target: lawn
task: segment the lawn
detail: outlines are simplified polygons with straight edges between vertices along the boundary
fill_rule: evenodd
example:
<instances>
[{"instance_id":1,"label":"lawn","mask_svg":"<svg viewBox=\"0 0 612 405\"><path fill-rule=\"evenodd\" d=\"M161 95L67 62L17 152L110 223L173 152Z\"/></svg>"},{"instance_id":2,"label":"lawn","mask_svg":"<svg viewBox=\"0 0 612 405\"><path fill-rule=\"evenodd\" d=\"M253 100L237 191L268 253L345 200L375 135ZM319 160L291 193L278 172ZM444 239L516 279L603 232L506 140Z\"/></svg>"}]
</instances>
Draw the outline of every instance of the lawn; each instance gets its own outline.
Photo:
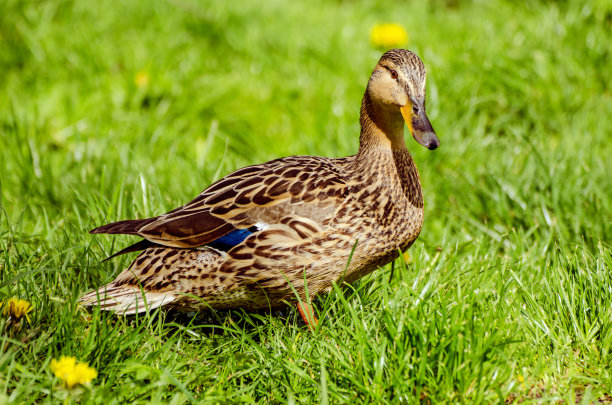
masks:
<instances>
[{"instance_id":1,"label":"lawn","mask_svg":"<svg viewBox=\"0 0 612 405\"><path fill-rule=\"evenodd\" d=\"M0 302L14 297L30 301L34 310L18 322L0 313L0 403L56 403L65 399L89 403L252 403L414 403L593 402L612 399L612 101L610 73L612 62L612 4L608 1L423 1L382 3L361 1L260 2L134 1L4 0L0 4ZM428 115L442 143L438 151L427 151L407 135L406 141L421 173L426 211L424 228L408 256L348 286L340 286L314 302L321 326L311 334L293 309L271 314L242 311L188 314L160 311L141 317L121 317L78 306L81 294L112 280L135 257L129 254L101 264L102 259L136 239L86 233L93 227L115 220L159 215L190 200L214 180L242 166L289 155L345 156L357 152L360 101L372 69L383 51L370 43L370 29L381 21L402 23L410 37L407 47L421 56L428 68ZM97 370L97 377L87 386L68 391L50 369L51 360L71 355Z\"/></svg>"}]
</instances>

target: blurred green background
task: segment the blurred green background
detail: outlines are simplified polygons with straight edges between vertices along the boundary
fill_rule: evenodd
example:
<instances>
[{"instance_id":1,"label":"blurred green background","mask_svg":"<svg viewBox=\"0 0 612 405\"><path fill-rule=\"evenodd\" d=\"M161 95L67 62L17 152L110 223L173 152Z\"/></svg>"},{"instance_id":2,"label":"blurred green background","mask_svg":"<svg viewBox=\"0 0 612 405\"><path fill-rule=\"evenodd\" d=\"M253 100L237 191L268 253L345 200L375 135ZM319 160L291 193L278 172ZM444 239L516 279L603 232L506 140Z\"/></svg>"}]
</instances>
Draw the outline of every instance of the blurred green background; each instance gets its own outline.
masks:
<instances>
[{"instance_id":1,"label":"blurred green background","mask_svg":"<svg viewBox=\"0 0 612 405\"><path fill-rule=\"evenodd\" d=\"M0 362L0 382L7 400L26 401L55 400L47 361L64 353L78 356L97 366L100 376L88 401L193 400L194 393L216 401L311 399L322 402L419 400L483 402L528 399L592 401L610 392L611 319L612 161L612 100L611 96L612 6L611 1L420 1L200 2L191 0L139 1L5 1L0 2L0 164L1 210L0 301L16 295L34 303L33 324L10 334L5 324ZM131 258L100 264L102 258L131 241L124 237L91 237L86 231L108 221L157 215L189 201L214 180L242 166L289 155L345 156L357 152L360 101L371 71L383 51L370 42L371 28L381 22L397 22L407 29L410 49L422 57L428 70L427 112L442 144L434 153L405 138L421 173L426 207L425 226L407 264L387 293L407 301L389 317L394 326L415 315L407 329L424 327L410 359L391 361L380 371L339 366L323 383L319 377L333 365L307 361L312 381L289 368L295 379L258 381L265 355L240 372L247 380L212 383L205 376L220 372L213 367L196 376L193 364L156 354L181 382L148 375L136 394L119 370L134 362L145 367L156 349L129 354L119 342L101 357L100 344L87 339L88 319L75 305L79 295L113 278ZM287 349L301 325L270 319L255 329L227 332L224 352L216 352L200 340L189 348L233 375L232 359L258 350L233 342L237 335L259 341L262 327L287 351L283 358L301 362L306 349ZM331 329L324 332L342 345L367 335L365 353L392 349L395 340L379 331L382 293L372 287L388 276L389 268L374 273L362 283L364 304L337 300L339 310L357 307L359 316L372 321L372 332ZM148 327L119 322L120 339L111 328L100 335L139 346L152 337ZM396 366L422 362L422 373ZM165 335L171 327L161 322L155 331ZM458 338L472 340L463 348L455 347ZM309 351L320 341L307 336ZM498 347L475 355L473 348ZM272 375L287 365L274 363ZM436 319L443 325L449 325L426 329ZM172 345L184 337L172 334Z\"/></svg>"}]
</instances>

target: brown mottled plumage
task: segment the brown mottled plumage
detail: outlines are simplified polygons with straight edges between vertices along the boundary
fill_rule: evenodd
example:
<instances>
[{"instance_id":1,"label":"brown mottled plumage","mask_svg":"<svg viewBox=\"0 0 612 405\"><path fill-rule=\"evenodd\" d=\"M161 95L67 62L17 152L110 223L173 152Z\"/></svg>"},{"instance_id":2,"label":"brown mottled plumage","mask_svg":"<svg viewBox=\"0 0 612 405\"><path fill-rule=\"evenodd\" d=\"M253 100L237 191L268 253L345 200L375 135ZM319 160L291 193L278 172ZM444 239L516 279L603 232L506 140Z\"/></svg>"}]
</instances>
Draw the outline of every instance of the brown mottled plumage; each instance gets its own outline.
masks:
<instances>
[{"instance_id":1,"label":"brown mottled plumage","mask_svg":"<svg viewBox=\"0 0 612 405\"><path fill-rule=\"evenodd\" d=\"M308 301L317 294L330 290L332 282L350 282L395 259L400 252L410 247L419 234L423 223L423 200L418 172L404 142L402 125L405 121L416 140L430 149L435 149L439 143L425 113L425 69L421 60L411 51L396 49L384 54L374 69L362 102L360 148L356 155L338 159L308 156L293 156L239 169L208 187L193 201L166 214L148 219L120 221L94 229L91 233L113 233L137 235L145 239L119 253L144 249L128 268L109 284L82 297L82 302L88 305L99 303L103 309L126 313L140 312L163 305L187 309L210 308L236 308L257 309L277 307L299 298ZM220 238L238 234L243 230L245 239L229 247L219 247Z\"/></svg>"}]
</instances>

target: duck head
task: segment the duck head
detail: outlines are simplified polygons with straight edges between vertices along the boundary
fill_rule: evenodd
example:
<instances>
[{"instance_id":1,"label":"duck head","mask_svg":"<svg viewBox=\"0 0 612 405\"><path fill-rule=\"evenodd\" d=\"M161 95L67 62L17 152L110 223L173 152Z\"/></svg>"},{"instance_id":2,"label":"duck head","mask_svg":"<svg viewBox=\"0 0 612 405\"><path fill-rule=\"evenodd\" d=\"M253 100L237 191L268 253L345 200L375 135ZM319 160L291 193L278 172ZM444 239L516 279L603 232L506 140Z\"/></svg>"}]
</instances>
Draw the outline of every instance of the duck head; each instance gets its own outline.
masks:
<instances>
[{"instance_id":1,"label":"duck head","mask_svg":"<svg viewBox=\"0 0 612 405\"><path fill-rule=\"evenodd\" d=\"M362 136L367 132L379 132L379 137L385 136L393 147L399 145L406 147L403 138L403 123L405 122L416 141L430 150L436 149L440 143L426 114L425 101L425 93L426 73L424 64L416 54L410 51L402 49L393 49L383 55L374 69L370 78L363 101L361 114Z\"/></svg>"}]
</instances>

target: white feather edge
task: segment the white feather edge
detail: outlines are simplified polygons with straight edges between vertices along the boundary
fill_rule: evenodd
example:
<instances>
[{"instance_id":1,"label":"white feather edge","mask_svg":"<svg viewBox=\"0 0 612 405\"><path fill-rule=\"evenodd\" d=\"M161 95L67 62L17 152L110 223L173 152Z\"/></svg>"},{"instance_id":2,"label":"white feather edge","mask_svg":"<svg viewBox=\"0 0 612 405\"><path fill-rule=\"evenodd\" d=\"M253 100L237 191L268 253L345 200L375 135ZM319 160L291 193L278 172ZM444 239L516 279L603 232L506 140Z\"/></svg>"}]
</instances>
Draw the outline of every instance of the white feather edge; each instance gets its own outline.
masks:
<instances>
[{"instance_id":1,"label":"white feather edge","mask_svg":"<svg viewBox=\"0 0 612 405\"><path fill-rule=\"evenodd\" d=\"M81 297L81 303L86 306L92 306L99 305L101 310L112 311L122 315L129 315L139 313L147 312L169 303L176 299L176 295L170 292L144 292L144 296L142 290L133 287L113 286L106 286L91 292Z\"/></svg>"}]
</instances>

